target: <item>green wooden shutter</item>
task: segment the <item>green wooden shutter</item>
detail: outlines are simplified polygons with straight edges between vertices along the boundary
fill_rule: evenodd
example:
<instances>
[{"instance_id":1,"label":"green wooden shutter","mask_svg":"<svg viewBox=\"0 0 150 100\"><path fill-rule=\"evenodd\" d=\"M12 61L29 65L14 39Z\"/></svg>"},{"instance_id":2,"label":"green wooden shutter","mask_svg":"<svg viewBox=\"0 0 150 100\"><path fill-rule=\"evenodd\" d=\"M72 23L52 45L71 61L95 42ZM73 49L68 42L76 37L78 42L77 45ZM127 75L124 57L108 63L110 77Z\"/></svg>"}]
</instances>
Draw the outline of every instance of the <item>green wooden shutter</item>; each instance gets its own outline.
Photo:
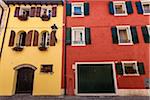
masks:
<instances>
[{"instance_id":1,"label":"green wooden shutter","mask_svg":"<svg viewBox=\"0 0 150 100\"><path fill-rule=\"evenodd\" d=\"M71 16L71 4L66 4L66 16Z\"/></svg>"},{"instance_id":2,"label":"green wooden shutter","mask_svg":"<svg viewBox=\"0 0 150 100\"><path fill-rule=\"evenodd\" d=\"M113 15L114 14L114 10L113 3L114 2L110 1L108 7L109 5L109 13Z\"/></svg>"},{"instance_id":3,"label":"green wooden shutter","mask_svg":"<svg viewBox=\"0 0 150 100\"><path fill-rule=\"evenodd\" d=\"M134 26L132 26L130 27L132 36L132 40L134 44L139 43L137 32L136 27Z\"/></svg>"},{"instance_id":4,"label":"green wooden shutter","mask_svg":"<svg viewBox=\"0 0 150 100\"><path fill-rule=\"evenodd\" d=\"M115 66L116 66L116 70L118 75L123 75L123 72L122 63L116 63Z\"/></svg>"},{"instance_id":5,"label":"green wooden shutter","mask_svg":"<svg viewBox=\"0 0 150 100\"><path fill-rule=\"evenodd\" d=\"M133 13L132 2L130 1L126 1L126 5L127 11L128 14L132 14Z\"/></svg>"},{"instance_id":6,"label":"green wooden shutter","mask_svg":"<svg viewBox=\"0 0 150 100\"><path fill-rule=\"evenodd\" d=\"M90 32L90 28L85 28L85 38L86 44L91 44L91 39Z\"/></svg>"},{"instance_id":7,"label":"green wooden shutter","mask_svg":"<svg viewBox=\"0 0 150 100\"><path fill-rule=\"evenodd\" d=\"M117 29L114 25L111 29L112 33L112 36L113 44L118 44L118 40Z\"/></svg>"},{"instance_id":8,"label":"green wooden shutter","mask_svg":"<svg viewBox=\"0 0 150 100\"><path fill-rule=\"evenodd\" d=\"M90 8L89 3L84 3L84 14L85 16L89 15L89 6Z\"/></svg>"},{"instance_id":9,"label":"green wooden shutter","mask_svg":"<svg viewBox=\"0 0 150 100\"><path fill-rule=\"evenodd\" d=\"M142 26L141 28L143 35L145 43L150 43L150 37L148 31L147 26Z\"/></svg>"},{"instance_id":10,"label":"green wooden shutter","mask_svg":"<svg viewBox=\"0 0 150 100\"><path fill-rule=\"evenodd\" d=\"M66 31L66 45L71 45L71 28L67 28Z\"/></svg>"},{"instance_id":11,"label":"green wooden shutter","mask_svg":"<svg viewBox=\"0 0 150 100\"><path fill-rule=\"evenodd\" d=\"M139 62L137 63L139 74L143 75L144 73L145 75L144 64L143 62Z\"/></svg>"},{"instance_id":12,"label":"green wooden shutter","mask_svg":"<svg viewBox=\"0 0 150 100\"><path fill-rule=\"evenodd\" d=\"M140 1L138 1L137 3L136 1L136 5L138 13L139 14L143 14L143 10L142 5Z\"/></svg>"}]
</instances>

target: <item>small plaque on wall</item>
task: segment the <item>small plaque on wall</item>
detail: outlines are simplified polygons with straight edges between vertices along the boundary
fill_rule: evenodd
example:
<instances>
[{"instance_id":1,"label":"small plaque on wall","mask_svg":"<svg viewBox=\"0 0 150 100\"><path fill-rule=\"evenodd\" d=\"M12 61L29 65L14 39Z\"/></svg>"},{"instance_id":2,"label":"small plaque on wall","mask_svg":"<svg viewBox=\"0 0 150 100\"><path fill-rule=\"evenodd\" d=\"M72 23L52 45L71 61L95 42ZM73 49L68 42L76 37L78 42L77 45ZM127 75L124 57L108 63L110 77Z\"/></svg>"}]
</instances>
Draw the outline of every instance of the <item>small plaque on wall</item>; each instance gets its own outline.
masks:
<instances>
[{"instance_id":1,"label":"small plaque on wall","mask_svg":"<svg viewBox=\"0 0 150 100\"><path fill-rule=\"evenodd\" d=\"M53 73L53 65L41 65L41 67L40 72L47 73Z\"/></svg>"}]
</instances>

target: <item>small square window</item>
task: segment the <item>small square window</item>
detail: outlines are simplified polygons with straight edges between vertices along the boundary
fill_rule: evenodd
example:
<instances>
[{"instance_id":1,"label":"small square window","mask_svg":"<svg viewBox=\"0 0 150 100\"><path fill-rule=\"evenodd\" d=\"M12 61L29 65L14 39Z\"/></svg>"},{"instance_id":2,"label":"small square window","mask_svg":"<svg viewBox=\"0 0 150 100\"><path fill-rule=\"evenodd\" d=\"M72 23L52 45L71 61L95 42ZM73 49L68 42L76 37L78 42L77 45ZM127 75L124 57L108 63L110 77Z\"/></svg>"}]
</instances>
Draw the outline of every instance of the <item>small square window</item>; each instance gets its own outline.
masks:
<instances>
[{"instance_id":1,"label":"small square window","mask_svg":"<svg viewBox=\"0 0 150 100\"><path fill-rule=\"evenodd\" d=\"M142 2L142 6L144 14L146 15L150 15L150 1L148 2Z\"/></svg>"},{"instance_id":2,"label":"small square window","mask_svg":"<svg viewBox=\"0 0 150 100\"><path fill-rule=\"evenodd\" d=\"M128 26L117 26L117 31L119 43L120 45L123 44L133 44L132 39L131 30L130 32L130 27Z\"/></svg>"},{"instance_id":3,"label":"small square window","mask_svg":"<svg viewBox=\"0 0 150 100\"><path fill-rule=\"evenodd\" d=\"M84 4L82 3L72 3L72 16L75 17L83 17L84 15Z\"/></svg>"},{"instance_id":4,"label":"small square window","mask_svg":"<svg viewBox=\"0 0 150 100\"><path fill-rule=\"evenodd\" d=\"M40 72L46 73L50 73L48 72L52 73L53 71L53 65L42 65L41 68Z\"/></svg>"},{"instance_id":5,"label":"small square window","mask_svg":"<svg viewBox=\"0 0 150 100\"><path fill-rule=\"evenodd\" d=\"M129 75L139 75L137 64L137 62L135 61L124 61L126 62L122 62L123 70L124 75L128 76Z\"/></svg>"},{"instance_id":6,"label":"small square window","mask_svg":"<svg viewBox=\"0 0 150 100\"><path fill-rule=\"evenodd\" d=\"M84 46L85 44L85 28L83 27L73 27L72 30L72 46Z\"/></svg>"},{"instance_id":7,"label":"small square window","mask_svg":"<svg viewBox=\"0 0 150 100\"><path fill-rule=\"evenodd\" d=\"M114 6L114 10L115 14L114 15L118 16L127 15L127 13L125 1L117 1L113 2Z\"/></svg>"}]
</instances>

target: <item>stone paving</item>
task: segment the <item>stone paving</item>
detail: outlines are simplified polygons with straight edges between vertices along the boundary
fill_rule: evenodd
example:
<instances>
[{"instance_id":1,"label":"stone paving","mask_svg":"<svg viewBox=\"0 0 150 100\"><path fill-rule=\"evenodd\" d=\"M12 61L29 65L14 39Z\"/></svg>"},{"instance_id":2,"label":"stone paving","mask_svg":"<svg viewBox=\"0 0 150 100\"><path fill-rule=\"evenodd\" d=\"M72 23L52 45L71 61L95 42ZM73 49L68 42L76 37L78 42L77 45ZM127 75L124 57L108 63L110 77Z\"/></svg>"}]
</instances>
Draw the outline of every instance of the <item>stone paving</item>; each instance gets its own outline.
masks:
<instances>
[{"instance_id":1,"label":"stone paving","mask_svg":"<svg viewBox=\"0 0 150 100\"><path fill-rule=\"evenodd\" d=\"M25 94L27 95L18 95L7 97L0 97L0 100L150 100L150 97L146 96L112 96L114 97L110 96L106 97L102 96L98 97L100 96L91 97L81 96L83 97L75 96L35 96L29 95Z\"/></svg>"}]
</instances>

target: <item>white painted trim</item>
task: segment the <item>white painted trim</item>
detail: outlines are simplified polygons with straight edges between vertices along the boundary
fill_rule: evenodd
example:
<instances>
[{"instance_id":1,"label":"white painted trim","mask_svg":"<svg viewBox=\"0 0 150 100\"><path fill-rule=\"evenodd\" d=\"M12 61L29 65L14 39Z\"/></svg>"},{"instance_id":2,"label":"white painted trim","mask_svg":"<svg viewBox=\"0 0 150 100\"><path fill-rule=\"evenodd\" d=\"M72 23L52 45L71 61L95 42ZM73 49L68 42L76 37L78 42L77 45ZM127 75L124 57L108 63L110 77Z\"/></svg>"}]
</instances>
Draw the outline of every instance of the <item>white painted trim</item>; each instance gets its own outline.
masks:
<instances>
[{"instance_id":1,"label":"white painted trim","mask_svg":"<svg viewBox=\"0 0 150 100\"><path fill-rule=\"evenodd\" d=\"M38 69L34 66L29 64L21 64L23 65L19 65L15 67L14 66L14 70L17 70L24 67L27 67L33 69L34 70Z\"/></svg>"},{"instance_id":2,"label":"white painted trim","mask_svg":"<svg viewBox=\"0 0 150 100\"><path fill-rule=\"evenodd\" d=\"M85 27L71 27L71 31L72 29L71 34L71 46L85 46L86 45L85 40L85 33L86 35L85 31ZM73 43L75 34L74 33L75 30L79 30L78 29L82 31L83 32L82 35L83 37L82 38L84 43L82 44L75 44Z\"/></svg>"},{"instance_id":3,"label":"white painted trim","mask_svg":"<svg viewBox=\"0 0 150 100\"><path fill-rule=\"evenodd\" d=\"M118 95L121 96L150 96L150 89L118 89Z\"/></svg>"},{"instance_id":4,"label":"white painted trim","mask_svg":"<svg viewBox=\"0 0 150 100\"><path fill-rule=\"evenodd\" d=\"M114 14L114 16L127 16L128 15L126 5L125 1L113 1ZM116 5L117 4L122 4L123 6L124 11L125 9L125 13L123 14L116 14L115 4Z\"/></svg>"},{"instance_id":5,"label":"white painted trim","mask_svg":"<svg viewBox=\"0 0 150 100\"><path fill-rule=\"evenodd\" d=\"M149 37L150 35L150 25L145 25L147 26Z\"/></svg>"},{"instance_id":6,"label":"white painted trim","mask_svg":"<svg viewBox=\"0 0 150 100\"><path fill-rule=\"evenodd\" d=\"M116 77L115 64L114 62L75 62L75 95L82 96L113 96L114 94L114 96L118 94L117 80ZM78 93L78 86L77 82L78 84L77 77L77 65L79 64L112 64L113 72L114 81L115 93L97 93L99 94L91 93Z\"/></svg>"},{"instance_id":7,"label":"white painted trim","mask_svg":"<svg viewBox=\"0 0 150 100\"><path fill-rule=\"evenodd\" d=\"M117 28L118 41L119 43L117 44L122 45L133 45L132 34L131 35L131 30L129 25L126 25L122 26L116 26ZM119 29L126 29L127 30L127 34L128 38L130 41L130 43L120 43Z\"/></svg>"},{"instance_id":8,"label":"white painted trim","mask_svg":"<svg viewBox=\"0 0 150 100\"><path fill-rule=\"evenodd\" d=\"M71 17L84 17L84 3L82 2L75 2L77 3L72 3L71 6ZM82 15L74 15L74 7L76 6L80 6L81 4L81 9Z\"/></svg>"},{"instance_id":9,"label":"white painted trim","mask_svg":"<svg viewBox=\"0 0 150 100\"><path fill-rule=\"evenodd\" d=\"M123 76L140 76L138 69L137 62L138 61L121 61L123 70ZM127 63L135 63L136 67L136 69L137 73L135 74L126 74L125 71L124 64Z\"/></svg>"}]
</instances>

